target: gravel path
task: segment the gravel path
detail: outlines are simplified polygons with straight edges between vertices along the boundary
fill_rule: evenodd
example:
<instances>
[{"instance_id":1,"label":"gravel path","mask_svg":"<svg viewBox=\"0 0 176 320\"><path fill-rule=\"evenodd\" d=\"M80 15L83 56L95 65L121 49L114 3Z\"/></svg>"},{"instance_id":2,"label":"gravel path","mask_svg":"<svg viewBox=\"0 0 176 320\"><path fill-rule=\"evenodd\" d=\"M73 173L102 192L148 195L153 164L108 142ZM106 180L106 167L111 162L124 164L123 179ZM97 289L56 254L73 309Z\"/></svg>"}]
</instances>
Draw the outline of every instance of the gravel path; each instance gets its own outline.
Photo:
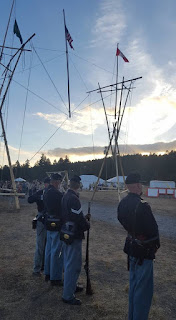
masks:
<instances>
[{"instance_id":1,"label":"gravel path","mask_svg":"<svg viewBox=\"0 0 176 320\"><path fill-rule=\"evenodd\" d=\"M118 220L117 219L117 208L113 206L107 206L94 202L91 206L91 211L92 217L96 220L104 221L109 223L116 224L120 224ZM156 215L155 213L155 218L158 224L160 234L167 237L176 239L176 217L163 216L161 213L161 215L157 213ZM82 205L83 211L86 215L88 206L87 202L83 201L82 200Z\"/></svg>"}]
</instances>

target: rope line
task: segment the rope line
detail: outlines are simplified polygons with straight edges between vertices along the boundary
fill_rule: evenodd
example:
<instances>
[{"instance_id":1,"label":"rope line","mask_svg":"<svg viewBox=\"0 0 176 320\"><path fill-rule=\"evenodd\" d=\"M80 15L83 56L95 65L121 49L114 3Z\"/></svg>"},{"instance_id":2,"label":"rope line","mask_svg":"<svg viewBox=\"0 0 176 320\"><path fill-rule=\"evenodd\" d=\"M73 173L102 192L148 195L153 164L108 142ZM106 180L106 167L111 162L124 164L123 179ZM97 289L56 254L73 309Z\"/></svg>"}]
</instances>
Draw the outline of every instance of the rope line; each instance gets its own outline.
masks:
<instances>
[{"instance_id":1,"label":"rope line","mask_svg":"<svg viewBox=\"0 0 176 320\"><path fill-rule=\"evenodd\" d=\"M78 74L86 89L88 92L88 89L81 75L75 65L72 59L71 58L70 56L70 61L71 61L75 69L78 73Z\"/></svg>"},{"instance_id":2,"label":"rope line","mask_svg":"<svg viewBox=\"0 0 176 320\"><path fill-rule=\"evenodd\" d=\"M21 132L20 141L18 156L18 160L19 162L21 147L22 143L22 139L24 126L26 111L27 106L28 96L29 91L28 91L30 79L31 73L31 68L29 68L29 73L28 78L27 89L25 103L24 111L23 115L23 119ZM30 66L32 65L33 53L31 56L30 62Z\"/></svg>"},{"instance_id":3,"label":"rope line","mask_svg":"<svg viewBox=\"0 0 176 320\"><path fill-rule=\"evenodd\" d=\"M33 45L32 44L33 49L42 65L50 80L59 96L61 100L65 106L67 110L68 110L68 109L62 97L55 84L47 70L38 54Z\"/></svg>"},{"instance_id":4,"label":"rope line","mask_svg":"<svg viewBox=\"0 0 176 320\"><path fill-rule=\"evenodd\" d=\"M68 118L68 116L62 123L55 131L48 139L42 146L29 160L30 162L41 150L50 140L62 126L66 121Z\"/></svg>"},{"instance_id":5,"label":"rope line","mask_svg":"<svg viewBox=\"0 0 176 320\"><path fill-rule=\"evenodd\" d=\"M75 106L75 108L72 112L72 114L77 112L74 111L88 98L89 94L79 103L79 106L78 104L76 108Z\"/></svg>"},{"instance_id":6,"label":"rope line","mask_svg":"<svg viewBox=\"0 0 176 320\"><path fill-rule=\"evenodd\" d=\"M41 50L52 51L57 52L55 51L59 52L63 52L64 55L65 53L65 51L56 49L52 49L46 48L36 47L35 45L35 48Z\"/></svg>"},{"instance_id":7,"label":"rope line","mask_svg":"<svg viewBox=\"0 0 176 320\"><path fill-rule=\"evenodd\" d=\"M72 52L71 52L73 55L84 61L85 61L90 64L102 70L111 74L112 74L112 72L108 70L104 69L104 68L97 65L96 64L89 61L88 60L81 57Z\"/></svg>"},{"instance_id":8,"label":"rope line","mask_svg":"<svg viewBox=\"0 0 176 320\"><path fill-rule=\"evenodd\" d=\"M54 60L58 58L59 58L65 54L60 54L62 55L56 56L50 59L43 62L43 64L45 64ZM34 65L31 67L32 69L37 67L42 65L40 64L42 63L37 63L39 64ZM28 70L30 69L28 68L27 68L22 71L24 72ZM21 71L17 71L19 72L16 72L16 74L19 73L21 73Z\"/></svg>"},{"instance_id":9,"label":"rope line","mask_svg":"<svg viewBox=\"0 0 176 320\"><path fill-rule=\"evenodd\" d=\"M68 115L63 111L62 111L51 103L49 102L45 99L40 96L31 90L26 88L25 86L21 84L17 81L13 79L11 80L13 81L17 84L24 88L26 90L27 90L34 95L46 103L62 113L66 115Z\"/></svg>"},{"instance_id":10,"label":"rope line","mask_svg":"<svg viewBox=\"0 0 176 320\"><path fill-rule=\"evenodd\" d=\"M87 106L82 108L81 110L80 108L80 111L83 110L88 107L92 105L96 104L96 103L101 101L101 99L98 100L92 103ZM103 98L105 99L109 97L111 95L116 93L114 92L110 94ZM77 108L78 107L76 107L73 111Z\"/></svg>"}]
</instances>

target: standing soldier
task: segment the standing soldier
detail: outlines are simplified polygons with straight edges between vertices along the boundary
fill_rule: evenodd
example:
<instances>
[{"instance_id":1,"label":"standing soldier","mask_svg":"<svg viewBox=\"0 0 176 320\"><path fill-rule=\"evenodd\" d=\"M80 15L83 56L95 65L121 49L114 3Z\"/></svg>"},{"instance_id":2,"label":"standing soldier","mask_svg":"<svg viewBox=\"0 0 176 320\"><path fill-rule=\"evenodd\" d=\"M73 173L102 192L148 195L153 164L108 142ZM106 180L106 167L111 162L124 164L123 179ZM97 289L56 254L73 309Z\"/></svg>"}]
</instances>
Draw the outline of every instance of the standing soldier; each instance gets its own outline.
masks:
<instances>
[{"instance_id":1,"label":"standing soldier","mask_svg":"<svg viewBox=\"0 0 176 320\"><path fill-rule=\"evenodd\" d=\"M61 237L65 243L64 244L64 280L63 299L62 297L63 302L73 305L81 305L81 301L75 298L75 292L79 292L84 289L76 284L79 277L81 271L82 259L82 239L84 239L84 232L90 228L90 225L87 219L91 216L90 215L84 216L82 211L81 204L79 199L78 190L80 186L80 180L81 180L79 176L74 176L70 181L70 187L63 197L62 204L62 221L63 225L61 229Z\"/></svg>"},{"instance_id":2,"label":"standing soldier","mask_svg":"<svg viewBox=\"0 0 176 320\"><path fill-rule=\"evenodd\" d=\"M147 320L152 300L153 292L153 259L155 259L155 254L160 245L158 227L149 204L141 199L142 191L142 185L140 181L140 175L137 173L130 173L126 179L126 184L129 191L128 195L120 201L118 208L118 219L128 233L125 244L124 251L128 256L130 275L129 304L129 311L128 320Z\"/></svg>"},{"instance_id":3,"label":"standing soldier","mask_svg":"<svg viewBox=\"0 0 176 320\"><path fill-rule=\"evenodd\" d=\"M51 285L56 286L63 285L62 279L63 267L63 244L60 238L60 233L59 233L61 225L61 207L62 193L58 190L60 186L62 179L61 175L57 173L51 175L51 183L49 186L47 191L44 196L44 201L46 212L46 220L47 238L45 254L45 264L44 269L45 277L45 281L50 281Z\"/></svg>"},{"instance_id":4,"label":"standing soldier","mask_svg":"<svg viewBox=\"0 0 176 320\"><path fill-rule=\"evenodd\" d=\"M32 227L37 229L36 230L37 234L36 237L36 248L34 258L34 262L33 275L35 276L39 276L41 275L41 271L43 271L44 267L45 246L46 242L46 230L44 226L44 209L43 196L47 189L49 185L50 181L49 177L45 178L44 183L45 188L42 190L40 190L32 195L28 197L28 203L32 203L36 202L38 211L38 213L34 221L37 224Z\"/></svg>"}]
</instances>

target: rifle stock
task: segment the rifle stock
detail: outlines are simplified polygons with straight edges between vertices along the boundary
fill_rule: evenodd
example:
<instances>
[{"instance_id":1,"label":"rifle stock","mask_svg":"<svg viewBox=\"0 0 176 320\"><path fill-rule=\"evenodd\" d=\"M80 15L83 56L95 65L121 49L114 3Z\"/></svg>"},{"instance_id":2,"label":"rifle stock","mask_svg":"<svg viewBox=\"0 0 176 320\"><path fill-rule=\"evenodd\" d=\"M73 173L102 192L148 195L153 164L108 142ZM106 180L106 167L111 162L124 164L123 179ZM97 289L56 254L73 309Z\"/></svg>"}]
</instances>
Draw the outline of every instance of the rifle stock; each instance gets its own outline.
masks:
<instances>
[{"instance_id":1,"label":"rifle stock","mask_svg":"<svg viewBox=\"0 0 176 320\"><path fill-rule=\"evenodd\" d=\"M86 286L86 294L88 295L92 295L93 293L92 287L91 285L90 276L89 261L89 229L87 232L86 252L86 258L84 267L86 274L87 279ZM90 213L90 203L89 201L88 208L88 213Z\"/></svg>"}]
</instances>

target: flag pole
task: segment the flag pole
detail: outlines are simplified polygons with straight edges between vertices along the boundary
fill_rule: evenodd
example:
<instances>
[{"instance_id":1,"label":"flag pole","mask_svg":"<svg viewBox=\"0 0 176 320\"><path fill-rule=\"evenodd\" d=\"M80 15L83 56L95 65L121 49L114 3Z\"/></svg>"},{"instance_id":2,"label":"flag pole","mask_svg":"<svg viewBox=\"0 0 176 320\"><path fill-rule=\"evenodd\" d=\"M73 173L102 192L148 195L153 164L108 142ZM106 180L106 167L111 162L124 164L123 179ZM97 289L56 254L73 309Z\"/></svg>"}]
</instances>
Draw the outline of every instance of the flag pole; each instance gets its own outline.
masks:
<instances>
[{"instance_id":1,"label":"flag pole","mask_svg":"<svg viewBox=\"0 0 176 320\"><path fill-rule=\"evenodd\" d=\"M118 132L119 134L118 130L119 130L118 126L118 122L117 121L117 126L116 131L114 137L114 156L116 172L117 182L118 197L119 203L120 201L120 194L119 177L118 163L117 156L117 146ZM116 86L115 103L115 119L116 121L117 113L117 99L118 83L118 56L117 54L118 44L117 42L117 47L116 52L117 60L116 77ZM120 106L119 108L119 112L120 114ZM119 114L118 115L118 121L119 119Z\"/></svg>"},{"instance_id":2,"label":"flag pole","mask_svg":"<svg viewBox=\"0 0 176 320\"><path fill-rule=\"evenodd\" d=\"M69 112L69 118L71 118L71 114L70 101L70 92L69 77L69 68L68 53L68 49L66 35L66 29L65 14L64 10L63 8L64 23L65 33L65 37L66 53L67 68L67 72L68 86L68 96Z\"/></svg>"}]
</instances>

